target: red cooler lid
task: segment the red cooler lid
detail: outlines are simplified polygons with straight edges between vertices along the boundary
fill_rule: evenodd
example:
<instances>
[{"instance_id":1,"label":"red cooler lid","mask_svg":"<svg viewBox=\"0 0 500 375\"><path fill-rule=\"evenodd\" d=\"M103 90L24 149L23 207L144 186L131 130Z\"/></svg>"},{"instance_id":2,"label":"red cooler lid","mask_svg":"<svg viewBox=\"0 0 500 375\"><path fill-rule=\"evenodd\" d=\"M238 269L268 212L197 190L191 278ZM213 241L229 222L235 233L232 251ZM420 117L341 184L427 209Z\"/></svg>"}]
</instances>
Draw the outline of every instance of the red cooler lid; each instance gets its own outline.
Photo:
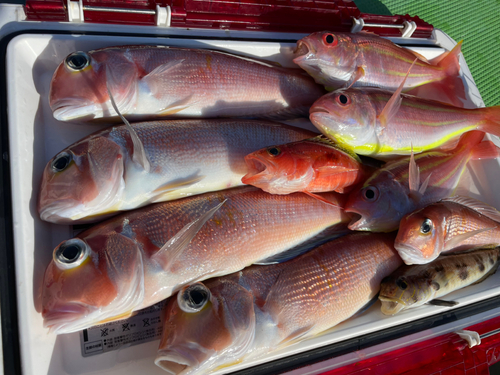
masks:
<instances>
[{"instance_id":1,"label":"red cooler lid","mask_svg":"<svg viewBox=\"0 0 500 375\"><path fill-rule=\"evenodd\" d=\"M434 27L417 17L396 15L388 16L361 13L352 0L325 0L321 1L305 0L156 0L26 0L25 9L28 21L71 21L113 24L155 25L176 27L287 32L309 33L324 30L350 32L354 25L356 32L361 29L385 36L410 36L420 38L429 38Z\"/></svg>"}]
</instances>

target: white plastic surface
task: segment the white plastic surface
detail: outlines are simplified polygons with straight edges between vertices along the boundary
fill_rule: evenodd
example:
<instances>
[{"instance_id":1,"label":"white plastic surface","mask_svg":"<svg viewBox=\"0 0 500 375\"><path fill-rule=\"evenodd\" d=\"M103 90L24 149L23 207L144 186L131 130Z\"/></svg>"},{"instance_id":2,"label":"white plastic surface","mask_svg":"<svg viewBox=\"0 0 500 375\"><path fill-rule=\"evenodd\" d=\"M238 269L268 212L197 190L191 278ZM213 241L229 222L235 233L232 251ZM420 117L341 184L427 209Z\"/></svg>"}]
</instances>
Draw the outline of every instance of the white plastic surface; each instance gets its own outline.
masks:
<instances>
[{"instance_id":1,"label":"white plastic surface","mask_svg":"<svg viewBox=\"0 0 500 375\"><path fill-rule=\"evenodd\" d=\"M44 374L160 374L165 373L153 364L158 342L154 341L87 358L82 358L78 333L56 336L50 334L43 328L41 315L36 311L37 297L44 271L52 256L52 249L63 240L71 237L70 227L46 223L40 220L36 211L36 202L38 187L43 169L47 161L63 148L100 128L99 126L82 126L60 123L53 119L48 103L49 84L53 73L58 65L70 52L114 45L135 44L161 44L200 48L214 48L273 60L289 67L293 44L236 41L156 38L77 35L40 35L20 34L8 44L7 57L9 133L14 236L20 337L23 373L27 375ZM232 371L315 348L450 310L450 308L425 305L416 309L405 311L393 317L384 316L380 311L380 306L378 302L364 314L341 324L325 334L270 354L266 357L233 366ZM476 162L471 165L470 189L472 196L500 208L500 196L495 197L488 187L498 183L500 168L498 160L483 162ZM459 302L457 308L500 294L500 271L481 284L471 286L445 297ZM462 59L462 65L471 100L469 106L483 104L468 70ZM420 47L416 51L431 59L440 53L443 49ZM443 39L446 48L450 49L450 41ZM445 37L437 35L438 40Z\"/></svg>"}]
</instances>

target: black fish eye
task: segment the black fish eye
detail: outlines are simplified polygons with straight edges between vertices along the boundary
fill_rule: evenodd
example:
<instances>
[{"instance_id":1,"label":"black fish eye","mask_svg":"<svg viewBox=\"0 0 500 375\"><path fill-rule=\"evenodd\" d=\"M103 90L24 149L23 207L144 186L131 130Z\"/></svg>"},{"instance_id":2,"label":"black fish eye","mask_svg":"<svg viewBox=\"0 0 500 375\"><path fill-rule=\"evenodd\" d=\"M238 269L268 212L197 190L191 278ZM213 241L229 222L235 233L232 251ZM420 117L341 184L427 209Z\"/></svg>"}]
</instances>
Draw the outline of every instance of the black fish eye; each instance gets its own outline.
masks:
<instances>
[{"instance_id":1,"label":"black fish eye","mask_svg":"<svg viewBox=\"0 0 500 375\"><path fill-rule=\"evenodd\" d=\"M378 197L378 190L376 187L372 186L368 186L368 187L364 189L363 193L363 197L368 201L373 201L377 199Z\"/></svg>"},{"instance_id":2,"label":"black fish eye","mask_svg":"<svg viewBox=\"0 0 500 375\"><path fill-rule=\"evenodd\" d=\"M63 152L56 156L56 158L52 161L51 165L51 169L55 172L60 172L64 170L68 167L72 160L72 155L66 152Z\"/></svg>"},{"instance_id":3,"label":"black fish eye","mask_svg":"<svg viewBox=\"0 0 500 375\"><path fill-rule=\"evenodd\" d=\"M342 93L339 97L339 101L343 104L347 104L348 100L347 96L346 96L343 94Z\"/></svg>"},{"instance_id":4,"label":"black fish eye","mask_svg":"<svg viewBox=\"0 0 500 375\"><path fill-rule=\"evenodd\" d=\"M333 35L329 34L325 37L325 39L328 44L332 44L334 40L334 39Z\"/></svg>"},{"instance_id":5,"label":"black fish eye","mask_svg":"<svg viewBox=\"0 0 500 375\"><path fill-rule=\"evenodd\" d=\"M400 278L396 281L396 285L401 289L403 290L407 289L408 285L406 281Z\"/></svg>"},{"instance_id":6,"label":"black fish eye","mask_svg":"<svg viewBox=\"0 0 500 375\"><path fill-rule=\"evenodd\" d=\"M61 264L66 268L71 268L80 264L86 259L87 253L87 244L80 239L75 238L64 242L57 249L54 255L54 259L57 263Z\"/></svg>"},{"instance_id":7,"label":"black fish eye","mask_svg":"<svg viewBox=\"0 0 500 375\"><path fill-rule=\"evenodd\" d=\"M280 156L281 150L277 147L270 147L272 148L268 148L268 150L267 150L269 154L270 155L274 157L278 156L279 154Z\"/></svg>"},{"instance_id":8,"label":"black fish eye","mask_svg":"<svg viewBox=\"0 0 500 375\"><path fill-rule=\"evenodd\" d=\"M423 221L423 222L420 228L421 233L426 234L430 232L433 228L433 224L431 220L427 218Z\"/></svg>"},{"instance_id":9,"label":"black fish eye","mask_svg":"<svg viewBox=\"0 0 500 375\"><path fill-rule=\"evenodd\" d=\"M85 52L79 51L71 54L67 57L65 61L67 66L73 70L82 70L88 66L90 61L90 58Z\"/></svg>"},{"instance_id":10,"label":"black fish eye","mask_svg":"<svg viewBox=\"0 0 500 375\"><path fill-rule=\"evenodd\" d=\"M201 311L206 304L210 298L210 291L206 286L201 283L197 283L184 288L179 292L178 297L178 303L180 308L184 311L189 313L193 313Z\"/></svg>"}]
</instances>

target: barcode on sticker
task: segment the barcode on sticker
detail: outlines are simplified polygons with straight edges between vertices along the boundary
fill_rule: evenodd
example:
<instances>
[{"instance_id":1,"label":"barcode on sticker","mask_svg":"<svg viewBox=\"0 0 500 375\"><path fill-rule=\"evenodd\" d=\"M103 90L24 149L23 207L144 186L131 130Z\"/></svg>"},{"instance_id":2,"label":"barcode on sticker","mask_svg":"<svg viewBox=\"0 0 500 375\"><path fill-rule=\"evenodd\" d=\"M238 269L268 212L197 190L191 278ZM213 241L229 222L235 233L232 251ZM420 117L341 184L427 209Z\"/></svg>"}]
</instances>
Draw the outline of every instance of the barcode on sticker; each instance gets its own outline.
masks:
<instances>
[{"instance_id":1,"label":"barcode on sticker","mask_svg":"<svg viewBox=\"0 0 500 375\"><path fill-rule=\"evenodd\" d=\"M125 346L129 346L155 340L160 338L162 333L162 311L167 301L162 302L137 312L131 317L127 319L98 325L81 331L80 336L82 356L86 357L103 353L118 349Z\"/></svg>"}]
</instances>

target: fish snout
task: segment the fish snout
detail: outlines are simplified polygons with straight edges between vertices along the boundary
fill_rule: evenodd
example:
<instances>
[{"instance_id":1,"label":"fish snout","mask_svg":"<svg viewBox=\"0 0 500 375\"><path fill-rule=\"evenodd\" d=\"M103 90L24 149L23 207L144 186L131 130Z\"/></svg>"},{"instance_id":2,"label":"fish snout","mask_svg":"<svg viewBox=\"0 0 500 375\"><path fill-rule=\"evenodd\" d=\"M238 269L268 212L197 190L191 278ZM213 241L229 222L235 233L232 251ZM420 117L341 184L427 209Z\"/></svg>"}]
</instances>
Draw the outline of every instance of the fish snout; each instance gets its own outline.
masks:
<instances>
[{"instance_id":1,"label":"fish snout","mask_svg":"<svg viewBox=\"0 0 500 375\"><path fill-rule=\"evenodd\" d=\"M80 303L72 302L73 303L61 304L51 307L49 311L45 309L42 311L43 323L44 328L49 328L50 332L53 332L57 334L74 332L81 329L80 324L81 319L87 317L91 312L89 307Z\"/></svg>"},{"instance_id":2,"label":"fish snout","mask_svg":"<svg viewBox=\"0 0 500 375\"><path fill-rule=\"evenodd\" d=\"M270 166L265 160L253 155L249 155L245 157L245 161L249 170L247 174L242 177L242 183L250 185L253 185L260 182L265 182L265 173Z\"/></svg>"},{"instance_id":3,"label":"fish snout","mask_svg":"<svg viewBox=\"0 0 500 375\"><path fill-rule=\"evenodd\" d=\"M418 264L424 264L428 263L437 258L437 256L429 257L430 258L425 258L420 249L411 245L399 242L395 242L394 246L403 260L405 264L409 265Z\"/></svg>"},{"instance_id":4,"label":"fish snout","mask_svg":"<svg viewBox=\"0 0 500 375\"><path fill-rule=\"evenodd\" d=\"M190 342L187 346L183 345L172 347L168 349L159 349L155 360L155 364L170 374L176 375L186 370L187 368L194 369L198 368L206 359L210 355L205 348L194 342Z\"/></svg>"},{"instance_id":5,"label":"fish snout","mask_svg":"<svg viewBox=\"0 0 500 375\"><path fill-rule=\"evenodd\" d=\"M403 302L398 300L380 295L379 298L381 302L381 312L385 315L394 315L403 310L406 306Z\"/></svg>"},{"instance_id":6,"label":"fish snout","mask_svg":"<svg viewBox=\"0 0 500 375\"><path fill-rule=\"evenodd\" d=\"M50 102L50 106L53 112L53 115L56 120L63 121L67 121L77 119L86 119L90 120L94 118L99 111L102 112L102 109L98 108L97 107L94 102L88 100L83 98L65 98L63 99L57 99Z\"/></svg>"}]
</instances>

